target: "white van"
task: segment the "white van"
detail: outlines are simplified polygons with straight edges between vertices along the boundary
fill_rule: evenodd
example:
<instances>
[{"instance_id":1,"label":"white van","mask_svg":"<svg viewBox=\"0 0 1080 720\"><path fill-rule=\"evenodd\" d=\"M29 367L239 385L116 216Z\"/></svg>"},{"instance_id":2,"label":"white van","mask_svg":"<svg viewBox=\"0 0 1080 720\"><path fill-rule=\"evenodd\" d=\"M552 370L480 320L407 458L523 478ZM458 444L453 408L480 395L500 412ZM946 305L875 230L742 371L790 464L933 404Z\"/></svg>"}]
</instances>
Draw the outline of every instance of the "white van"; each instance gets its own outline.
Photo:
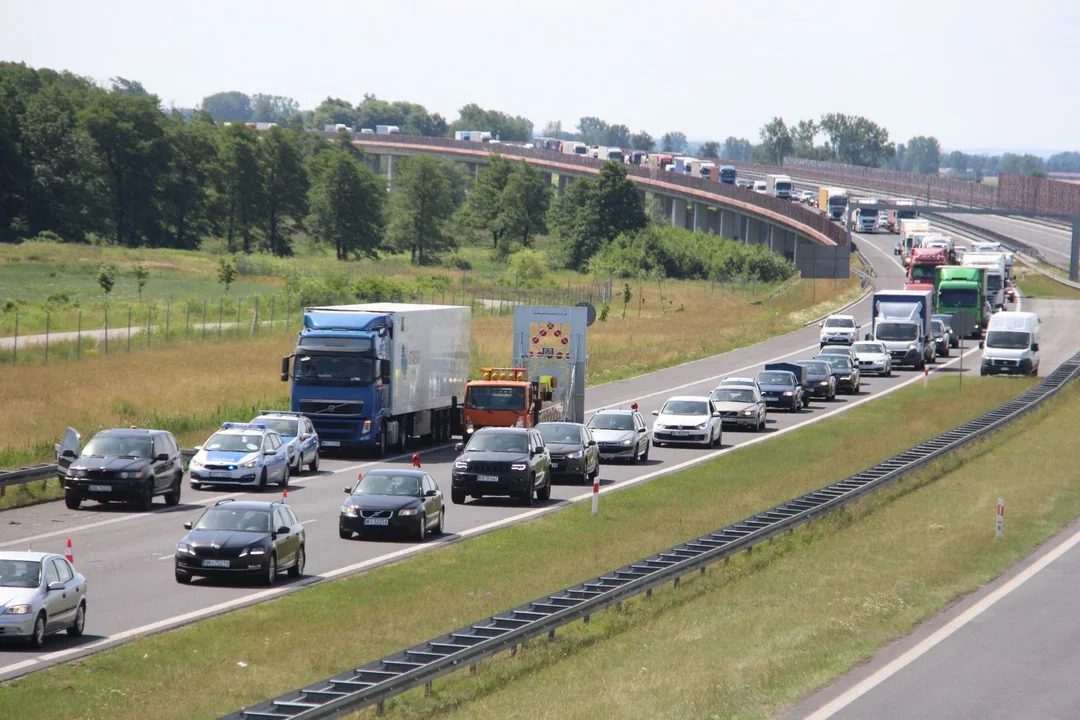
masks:
<instances>
[{"instance_id":1,"label":"white van","mask_svg":"<svg viewBox=\"0 0 1080 720\"><path fill-rule=\"evenodd\" d=\"M1029 312L1003 311L992 315L984 340L979 343L984 350L980 371L980 375L995 374L1010 374L1037 375L1039 370L1039 342L1041 321L1035 313Z\"/></svg>"},{"instance_id":2,"label":"white van","mask_svg":"<svg viewBox=\"0 0 1080 720\"><path fill-rule=\"evenodd\" d=\"M753 191L760 194L766 194L768 189L767 183L763 180L754 181L753 187Z\"/></svg>"}]
</instances>

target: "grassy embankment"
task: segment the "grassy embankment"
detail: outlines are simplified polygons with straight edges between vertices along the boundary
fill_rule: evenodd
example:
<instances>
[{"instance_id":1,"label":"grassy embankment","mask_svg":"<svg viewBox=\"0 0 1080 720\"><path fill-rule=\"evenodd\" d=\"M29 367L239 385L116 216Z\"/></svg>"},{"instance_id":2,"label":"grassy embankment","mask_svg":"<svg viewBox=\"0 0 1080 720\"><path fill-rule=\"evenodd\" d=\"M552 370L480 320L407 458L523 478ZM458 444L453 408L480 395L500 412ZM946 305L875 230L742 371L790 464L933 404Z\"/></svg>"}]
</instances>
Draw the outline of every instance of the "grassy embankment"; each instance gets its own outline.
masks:
<instances>
[{"instance_id":1,"label":"grassy embankment","mask_svg":"<svg viewBox=\"0 0 1080 720\"><path fill-rule=\"evenodd\" d=\"M1021 265L1016 265L1016 282L1024 296L1028 298L1069 299L1080 299L1080 291ZM1067 273L1051 266L1039 264L1042 268L1067 280Z\"/></svg>"},{"instance_id":2,"label":"grassy embankment","mask_svg":"<svg viewBox=\"0 0 1080 720\"><path fill-rule=\"evenodd\" d=\"M927 392L918 384L829 420L602 500L599 518L591 517L585 504L336 582L130 644L6 684L0 692L0 717L137 718L151 712L159 719L215 717L415 643L712 530L861 469L996 406L1032 385L1030 380L972 379L960 393L953 382L939 378ZM765 693L768 709L823 681L822 669L838 667L815 659L823 652L839 652L853 640L864 654L974 581L987 577L1057 527L1056 515L1032 534L1023 529L1033 515L1011 502L1009 540L998 547L992 561L947 568L948 518L890 520L885 529L854 543L826 537L879 515L869 510L888 503L876 500L792 538L686 584L678 593L664 592L593 617L591 625L562 631L556 642L534 641L514 660L503 657L482 665L477 679L459 675L437 682L431 699L415 691L388 704L390 712L425 718L453 711L494 716L691 716L759 708L763 694L758 688L788 678L765 650L790 647L793 661L808 662L815 673L796 673L801 684L779 700ZM958 520L979 504L987 513L963 522L984 532L991 527L992 496L1022 497L1014 483L1039 482L1051 487L1069 487L1053 473L1020 472L978 486L975 498L917 499L938 515L955 511ZM909 557L909 539L922 539L921 558L935 557L935 573L950 584L935 596L936 585L905 578L903 603L855 589L854 583L876 573L901 571L888 557ZM667 617L662 609L713 616L678 624L679 650L642 636ZM801 629L802 594L829 595ZM1043 513L1061 496L1022 493ZM542 673L560 673L573 662L559 693ZM694 622L727 622L724 632L700 631ZM769 571L766 596L736 585L763 583ZM361 632L342 633L342 618L352 618ZM503 703L502 693L524 693L512 704ZM889 627L884 635L871 632L880 619ZM625 704L612 698L621 691L629 694ZM908 613L900 623L893 615L898 608ZM769 569L782 560L787 565L780 573ZM827 556L816 557L824 537ZM819 627L825 611L836 617ZM848 652L842 656L849 663L861 655ZM711 669L722 658L728 671ZM833 596L834 582L845 591Z\"/></svg>"}]
</instances>

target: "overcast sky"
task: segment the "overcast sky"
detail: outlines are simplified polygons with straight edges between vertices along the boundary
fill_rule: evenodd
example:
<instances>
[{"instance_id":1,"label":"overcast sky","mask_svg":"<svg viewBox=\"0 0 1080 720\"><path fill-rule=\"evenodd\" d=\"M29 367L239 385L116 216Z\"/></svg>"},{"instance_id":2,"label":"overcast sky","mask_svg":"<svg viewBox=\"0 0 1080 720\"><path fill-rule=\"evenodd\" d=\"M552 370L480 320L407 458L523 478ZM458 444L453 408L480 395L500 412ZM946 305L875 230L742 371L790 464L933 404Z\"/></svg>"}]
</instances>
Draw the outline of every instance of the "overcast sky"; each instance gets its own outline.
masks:
<instances>
[{"instance_id":1,"label":"overcast sky","mask_svg":"<svg viewBox=\"0 0 1080 720\"><path fill-rule=\"evenodd\" d=\"M655 134L682 129L692 140L744 136L757 143L759 126L777 114L789 122L830 112L860 113L887 127L896 142L921 134L934 135L948 148L1080 148L1080 0L931 0L728 1L724 0L549 0L545 3L434 0L345 2L281 0L159 2L155 0L0 0L0 59L71 71L103 81L117 75L139 80L168 106L193 107L206 95L225 89L288 95L309 109L329 95L358 102L364 93L421 103L452 121L460 105L470 102L531 118L539 131L548 120L561 120L568 130L585 114Z\"/></svg>"}]
</instances>

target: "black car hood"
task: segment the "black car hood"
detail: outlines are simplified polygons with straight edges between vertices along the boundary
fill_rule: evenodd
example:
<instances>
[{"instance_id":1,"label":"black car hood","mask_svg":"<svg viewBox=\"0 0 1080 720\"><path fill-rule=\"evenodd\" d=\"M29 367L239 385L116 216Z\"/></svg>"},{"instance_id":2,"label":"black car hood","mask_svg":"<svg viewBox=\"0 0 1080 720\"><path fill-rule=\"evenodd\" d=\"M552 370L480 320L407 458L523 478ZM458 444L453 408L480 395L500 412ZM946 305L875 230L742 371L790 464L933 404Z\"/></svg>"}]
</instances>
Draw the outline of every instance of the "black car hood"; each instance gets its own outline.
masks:
<instances>
[{"instance_id":1,"label":"black car hood","mask_svg":"<svg viewBox=\"0 0 1080 720\"><path fill-rule=\"evenodd\" d=\"M808 382L814 382L827 381L832 373L828 374L812 374L808 372L806 377Z\"/></svg>"},{"instance_id":2,"label":"black car hood","mask_svg":"<svg viewBox=\"0 0 1080 720\"><path fill-rule=\"evenodd\" d=\"M469 451L464 453L460 457L461 460L491 462L512 463L526 463L531 459L527 453L494 452L476 451Z\"/></svg>"},{"instance_id":3,"label":"black car hood","mask_svg":"<svg viewBox=\"0 0 1080 720\"><path fill-rule=\"evenodd\" d=\"M548 443L547 446L549 453L558 454L568 454L581 451L585 448L579 443L557 443L559 444Z\"/></svg>"},{"instance_id":4,"label":"black car hood","mask_svg":"<svg viewBox=\"0 0 1080 720\"><path fill-rule=\"evenodd\" d=\"M794 391L795 387L796 386L762 384L764 385L759 385L761 392L783 392Z\"/></svg>"},{"instance_id":5,"label":"black car hood","mask_svg":"<svg viewBox=\"0 0 1080 720\"><path fill-rule=\"evenodd\" d=\"M250 532L222 530L191 530L183 541L195 547L242 548L268 542L270 533Z\"/></svg>"},{"instance_id":6,"label":"black car hood","mask_svg":"<svg viewBox=\"0 0 1080 720\"><path fill-rule=\"evenodd\" d=\"M83 456L76 459L71 465L71 469L100 470L111 472L134 471L145 468L151 462L145 458L139 458L95 457Z\"/></svg>"},{"instance_id":7,"label":"black car hood","mask_svg":"<svg viewBox=\"0 0 1080 720\"><path fill-rule=\"evenodd\" d=\"M358 508L376 510L398 510L418 504L421 499L415 496L353 494L346 499L346 504L352 505Z\"/></svg>"}]
</instances>

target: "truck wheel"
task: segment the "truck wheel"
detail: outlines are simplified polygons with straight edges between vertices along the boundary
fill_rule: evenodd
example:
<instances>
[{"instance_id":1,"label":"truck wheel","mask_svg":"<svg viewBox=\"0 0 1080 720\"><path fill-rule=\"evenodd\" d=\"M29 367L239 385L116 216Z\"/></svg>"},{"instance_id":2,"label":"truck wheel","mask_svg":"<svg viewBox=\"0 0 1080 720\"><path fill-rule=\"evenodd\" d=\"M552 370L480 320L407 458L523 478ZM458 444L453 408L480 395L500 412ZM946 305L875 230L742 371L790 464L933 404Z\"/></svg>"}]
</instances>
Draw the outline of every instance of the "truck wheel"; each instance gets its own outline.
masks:
<instances>
[{"instance_id":1,"label":"truck wheel","mask_svg":"<svg viewBox=\"0 0 1080 720\"><path fill-rule=\"evenodd\" d=\"M380 428L376 448L377 457L382 458L386 457L387 453L387 447L386 428L385 423L380 423Z\"/></svg>"},{"instance_id":2,"label":"truck wheel","mask_svg":"<svg viewBox=\"0 0 1080 720\"><path fill-rule=\"evenodd\" d=\"M464 490L456 489L452 489L451 494L452 504L464 504L466 500L466 494Z\"/></svg>"}]
</instances>

